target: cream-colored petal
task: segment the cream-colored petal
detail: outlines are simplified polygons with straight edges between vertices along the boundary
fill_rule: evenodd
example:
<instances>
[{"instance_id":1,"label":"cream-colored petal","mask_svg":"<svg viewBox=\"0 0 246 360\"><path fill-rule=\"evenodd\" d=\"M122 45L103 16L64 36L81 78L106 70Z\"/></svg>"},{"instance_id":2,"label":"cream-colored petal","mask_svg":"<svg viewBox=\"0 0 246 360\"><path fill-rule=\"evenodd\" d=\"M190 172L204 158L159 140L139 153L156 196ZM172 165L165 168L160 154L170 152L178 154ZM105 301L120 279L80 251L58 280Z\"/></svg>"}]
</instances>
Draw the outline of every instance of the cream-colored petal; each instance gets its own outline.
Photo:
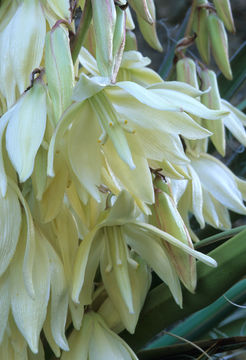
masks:
<instances>
[{"instance_id":1,"label":"cream-colored petal","mask_svg":"<svg viewBox=\"0 0 246 360\"><path fill-rule=\"evenodd\" d=\"M142 229L142 232L147 230L152 236L161 238L165 240L171 244L190 254L207 265L214 267L218 266L217 265L216 261L214 260L210 257L191 248L185 244L181 242L169 234L160 230L157 228L149 224L137 222L133 223L138 229Z\"/></svg>"},{"instance_id":2,"label":"cream-colored petal","mask_svg":"<svg viewBox=\"0 0 246 360\"><path fill-rule=\"evenodd\" d=\"M222 110L212 110L208 108L201 103L199 101L184 93L176 91L163 89L154 89L150 91L156 95L162 98L162 103L168 101L172 107L176 107L186 112L199 117L207 119L214 120L219 119L228 114L228 111Z\"/></svg>"},{"instance_id":3,"label":"cream-colored petal","mask_svg":"<svg viewBox=\"0 0 246 360\"><path fill-rule=\"evenodd\" d=\"M9 272L6 272L5 274L1 276L0 281L0 316L1 320L0 337L0 344L1 344L4 338L4 334L7 324L9 315L10 303L10 288L9 290L10 285Z\"/></svg>"},{"instance_id":4,"label":"cream-colored petal","mask_svg":"<svg viewBox=\"0 0 246 360\"><path fill-rule=\"evenodd\" d=\"M105 90L112 102L116 110L121 116L124 119L128 120L130 126L134 128L135 124L146 129L154 129L158 131L168 132L175 135L180 134L189 139L200 139L208 136L212 134L198 124L186 113L177 111L161 111L136 101L134 98L125 93L114 88L115 89Z\"/></svg>"},{"instance_id":5,"label":"cream-colored petal","mask_svg":"<svg viewBox=\"0 0 246 360\"><path fill-rule=\"evenodd\" d=\"M135 169L131 170L127 164L120 159L114 148L113 144L109 141L107 141L103 148L104 153L107 159L108 164L116 177L124 187L133 197L141 200L148 203L153 203L154 199L154 195L151 174L148 165L147 160L143 157L133 154L133 160L136 165ZM146 181L142 181L143 178Z\"/></svg>"},{"instance_id":6,"label":"cream-colored petal","mask_svg":"<svg viewBox=\"0 0 246 360\"><path fill-rule=\"evenodd\" d=\"M189 161L184 152L183 146L179 136L155 130L145 129L139 126L135 126L136 135L134 136L128 135L128 141L131 149L133 149L136 142L136 137L137 137L142 153L148 160L150 159L160 161L164 160L168 160L177 164L182 164Z\"/></svg>"},{"instance_id":7,"label":"cream-colored petal","mask_svg":"<svg viewBox=\"0 0 246 360\"><path fill-rule=\"evenodd\" d=\"M54 167L55 171L55 177L50 178L48 179L46 188L43 194L42 199L38 204L39 210L39 215L42 222L46 223L54 219L58 214L61 209L66 187L68 180L68 169L65 162L64 158L60 152L55 158L55 163Z\"/></svg>"},{"instance_id":8,"label":"cream-colored petal","mask_svg":"<svg viewBox=\"0 0 246 360\"><path fill-rule=\"evenodd\" d=\"M156 273L168 286L177 304L182 307L182 295L180 283L176 272L168 257L164 248L161 244L160 241L153 237L151 237L151 234L146 232L147 231L142 230L140 226L135 226L132 224L125 224L124 227L124 233L126 234L128 243L135 252L141 256L146 262Z\"/></svg>"},{"instance_id":9,"label":"cream-colored petal","mask_svg":"<svg viewBox=\"0 0 246 360\"><path fill-rule=\"evenodd\" d=\"M0 196L0 276L4 273L12 259L13 258L18 241L20 233L21 219L21 210L17 194L15 192L11 187L9 187L5 197Z\"/></svg>"},{"instance_id":10,"label":"cream-colored petal","mask_svg":"<svg viewBox=\"0 0 246 360\"><path fill-rule=\"evenodd\" d=\"M191 197L191 201L192 211L194 214L201 227L204 227L205 225L204 221L202 207L203 209L203 196L202 189L201 180L196 172L191 165L187 166L189 173L191 177L191 179L188 186L190 186Z\"/></svg>"},{"instance_id":11,"label":"cream-colored petal","mask_svg":"<svg viewBox=\"0 0 246 360\"><path fill-rule=\"evenodd\" d=\"M132 51L128 51L124 52L122 59L121 68L125 69L129 69L129 70L141 68L141 69L149 65L150 65L151 61L150 58L146 57L143 56L141 52L133 50ZM160 79L162 78L160 77L159 77Z\"/></svg>"},{"instance_id":12,"label":"cream-colored petal","mask_svg":"<svg viewBox=\"0 0 246 360\"><path fill-rule=\"evenodd\" d=\"M63 265L60 259L53 248L45 238L41 236L40 241L43 241L49 258L50 271L51 293L51 315L50 319L51 323L50 325L52 334L57 345L61 348L66 351L69 349L65 334L65 329L67 317L68 307L68 284L65 275Z\"/></svg>"},{"instance_id":13,"label":"cream-colored petal","mask_svg":"<svg viewBox=\"0 0 246 360\"><path fill-rule=\"evenodd\" d=\"M11 268L11 307L14 318L18 328L27 341L29 346L34 353L38 353L38 345L40 333L45 319L50 289L50 276L48 255L41 240L37 238L35 260L33 268L33 274L35 297L32 299L29 295L26 290L22 273L24 249L22 244L17 250L17 253L14 264Z\"/></svg>"},{"instance_id":14,"label":"cream-colored petal","mask_svg":"<svg viewBox=\"0 0 246 360\"><path fill-rule=\"evenodd\" d=\"M246 127L246 118L245 114L240 111L224 100L222 100L222 108L228 111L230 111L229 115L224 118L223 120L225 125L238 141L242 143L245 147L246 145L246 133L244 127L245 125Z\"/></svg>"},{"instance_id":15,"label":"cream-colored petal","mask_svg":"<svg viewBox=\"0 0 246 360\"><path fill-rule=\"evenodd\" d=\"M46 339L51 349L57 358L58 358L61 356L61 352L60 348L55 341L51 330L51 305L49 301L47 308L47 312L45 320L43 326L43 331Z\"/></svg>"},{"instance_id":16,"label":"cream-colored petal","mask_svg":"<svg viewBox=\"0 0 246 360\"><path fill-rule=\"evenodd\" d=\"M70 105L71 101L72 91L74 80L74 69L70 51L69 42L68 31L63 27L59 26L49 32L46 36L45 53L45 68L48 85L48 89L51 99L53 106L55 117L55 123L57 123L61 115L66 108Z\"/></svg>"},{"instance_id":17,"label":"cream-colored petal","mask_svg":"<svg viewBox=\"0 0 246 360\"><path fill-rule=\"evenodd\" d=\"M89 100L92 107L96 115L98 121L102 130L102 134L101 138L108 138L112 141L113 145L119 156L131 169L135 169L135 164L134 164L125 133L122 126L120 125L118 116L111 102L104 91L101 91ZM105 141L100 139L103 144Z\"/></svg>"},{"instance_id":18,"label":"cream-colored petal","mask_svg":"<svg viewBox=\"0 0 246 360\"><path fill-rule=\"evenodd\" d=\"M93 316L94 323L93 334L90 344L89 351L89 360L97 360L100 355L100 360L109 360L107 359L116 360L127 360L138 359L134 356L133 358L132 355L121 338L120 342L120 338L110 330L108 328L101 317L97 314L93 313L90 315Z\"/></svg>"},{"instance_id":19,"label":"cream-colored petal","mask_svg":"<svg viewBox=\"0 0 246 360\"><path fill-rule=\"evenodd\" d=\"M58 149L61 144L64 135L67 130L72 122L80 119L85 103L82 104L78 103L74 103L66 110L61 118L58 123L52 136L50 143L48 152L48 156L47 175L51 177L55 177L54 166L54 161L56 152L59 151Z\"/></svg>"},{"instance_id":20,"label":"cream-colored petal","mask_svg":"<svg viewBox=\"0 0 246 360\"><path fill-rule=\"evenodd\" d=\"M7 178L4 161L3 150L2 151L3 143L3 137L5 133L5 130L12 115L15 111L18 111L19 103L18 103L9 110L1 117L0 126L0 149L1 147L0 156L0 187L1 195L4 196L6 195L7 187Z\"/></svg>"},{"instance_id":21,"label":"cream-colored petal","mask_svg":"<svg viewBox=\"0 0 246 360\"><path fill-rule=\"evenodd\" d=\"M21 359L26 360L27 358L27 347L28 349L27 343L25 339L20 332L17 327L12 316L10 316L8 322L10 334L11 343L15 354L14 359Z\"/></svg>"},{"instance_id":22,"label":"cream-colored petal","mask_svg":"<svg viewBox=\"0 0 246 360\"><path fill-rule=\"evenodd\" d=\"M35 292L33 280L33 271L35 252L36 243L35 238L35 230L31 212L29 207L25 199L22 194L17 185L13 180L9 178L9 184L16 193L24 209L26 221L22 223L22 227L20 237L20 241L24 242L26 245L24 257L23 268L23 272L25 287L27 291L31 298L35 298Z\"/></svg>"},{"instance_id":23,"label":"cream-colored petal","mask_svg":"<svg viewBox=\"0 0 246 360\"><path fill-rule=\"evenodd\" d=\"M101 238L101 234L99 232L98 237L96 236L91 248L90 252L86 266L85 274L83 284L79 298L79 300L80 304L89 305L92 303L93 297L93 293L95 285L94 283L95 279L96 272L98 268L99 264L100 258L102 254L103 243Z\"/></svg>"},{"instance_id":24,"label":"cream-colored petal","mask_svg":"<svg viewBox=\"0 0 246 360\"><path fill-rule=\"evenodd\" d=\"M246 126L246 115L241 111L235 107L230 103L227 101L223 99L220 101L222 102L222 106L224 107L240 120L243 125Z\"/></svg>"},{"instance_id":25,"label":"cream-colored petal","mask_svg":"<svg viewBox=\"0 0 246 360\"><path fill-rule=\"evenodd\" d=\"M174 105L171 101L167 100L166 101L158 94L158 90L149 90L141 86L136 83L128 81L120 81L122 82L117 82L116 85L125 91L130 95L135 98L140 102L146 105L158 110L171 111L182 111L180 107L180 105Z\"/></svg>"},{"instance_id":26,"label":"cream-colored petal","mask_svg":"<svg viewBox=\"0 0 246 360\"><path fill-rule=\"evenodd\" d=\"M59 18L64 19L70 19L70 13L69 8L70 10L70 4L69 0L47 0L48 3L51 8Z\"/></svg>"},{"instance_id":27,"label":"cream-colored petal","mask_svg":"<svg viewBox=\"0 0 246 360\"><path fill-rule=\"evenodd\" d=\"M230 215L228 209L218 201L209 193L207 191L203 191L203 200L204 198L203 209L204 217L205 221L215 227L222 229L229 229L231 228L231 224Z\"/></svg>"},{"instance_id":28,"label":"cream-colored petal","mask_svg":"<svg viewBox=\"0 0 246 360\"><path fill-rule=\"evenodd\" d=\"M99 72L96 60L85 47L82 47L79 54L78 58L82 66L91 74L95 76L99 76Z\"/></svg>"},{"instance_id":29,"label":"cream-colored petal","mask_svg":"<svg viewBox=\"0 0 246 360\"><path fill-rule=\"evenodd\" d=\"M83 320L81 329L79 331L73 330L73 331L69 338L69 343L70 351L68 352L63 352L61 359L62 360L88 360L89 358L89 347L91 340L93 336L94 324L93 320L90 316L89 314L85 314Z\"/></svg>"},{"instance_id":30,"label":"cream-colored petal","mask_svg":"<svg viewBox=\"0 0 246 360\"><path fill-rule=\"evenodd\" d=\"M29 84L29 78L32 71L39 66L42 58L44 45L46 28L45 19L41 6L38 0L24 0L19 6L13 19L13 23L11 28L10 59L13 68L16 82L20 92L22 94Z\"/></svg>"},{"instance_id":31,"label":"cream-colored petal","mask_svg":"<svg viewBox=\"0 0 246 360\"><path fill-rule=\"evenodd\" d=\"M101 258L100 263L101 273L104 285L110 298L114 291L119 292L119 295L122 299L130 314L134 313L133 304L132 292L128 268L128 262L127 260L129 256L128 251L122 231L122 227L118 226L104 228L104 247Z\"/></svg>"},{"instance_id":32,"label":"cream-colored petal","mask_svg":"<svg viewBox=\"0 0 246 360\"><path fill-rule=\"evenodd\" d=\"M12 28L14 21L14 17L12 17L5 29L2 29L0 33L0 91L5 98L9 109L15 102L16 98L16 91L15 93L16 84L14 72L10 59L11 43L11 34Z\"/></svg>"},{"instance_id":33,"label":"cream-colored petal","mask_svg":"<svg viewBox=\"0 0 246 360\"><path fill-rule=\"evenodd\" d=\"M32 88L19 99L19 104L11 114L6 132L6 146L10 159L18 174L21 182L26 181L32 173L34 166L35 157L43 139L46 126L46 93L44 85L41 80L37 79Z\"/></svg>"},{"instance_id":34,"label":"cream-colored petal","mask_svg":"<svg viewBox=\"0 0 246 360\"><path fill-rule=\"evenodd\" d=\"M69 132L68 139L68 156L72 169L80 182L91 195L100 203L100 197L97 186L99 186L101 182L101 158L100 145L98 141L101 131L94 112L89 102L86 102L83 108L83 113L81 113L81 117L73 123L72 127Z\"/></svg>"},{"instance_id":35,"label":"cream-colored petal","mask_svg":"<svg viewBox=\"0 0 246 360\"><path fill-rule=\"evenodd\" d=\"M134 313L130 313L125 303L117 290L117 285L112 276L110 281L111 281L112 290L110 293L110 298L107 298L106 300L100 308L99 312L111 329L115 331L116 330L123 327L121 321L122 321L127 330L132 334L134 333L138 318L144 302L151 283L151 274L149 269L144 261L138 257L134 257L134 261L137 261L137 267L135 268L129 264L128 266L129 276L131 281L131 285L133 302ZM113 292L113 287L115 289Z\"/></svg>"},{"instance_id":36,"label":"cream-colored petal","mask_svg":"<svg viewBox=\"0 0 246 360\"><path fill-rule=\"evenodd\" d=\"M119 195L116 200L114 204L110 210L108 215L106 219L104 220L102 224L106 226L118 225L122 225L136 218L138 215L134 201L132 197L127 191L123 190Z\"/></svg>"},{"instance_id":37,"label":"cream-colored petal","mask_svg":"<svg viewBox=\"0 0 246 360\"><path fill-rule=\"evenodd\" d=\"M76 255L79 243L79 238L77 224L75 218L70 210L67 206L63 205L62 209L56 217L54 221L54 225L55 231L54 229L57 239L57 247L62 260L67 280L70 281L71 277L74 259Z\"/></svg>"},{"instance_id":38,"label":"cream-colored petal","mask_svg":"<svg viewBox=\"0 0 246 360\"><path fill-rule=\"evenodd\" d=\"M179 81L162 81L162 82L154 84L149 86L148 89L162 89L171 90L183 93L192 97L197 97L201 96L204 92L194 87L187 83Z\"/></svg>"},{"instance_id":39,"label":"cream-colored petal","mask_svg":"<svg viewBox=\"0 0 246 360\"><path fill-rule=\"evenodd\" d=\"M83 117L75 122L69 132L68 141L68 157L72 168L79 181L91 195L100 203L100 197L97 186L99 186L101 182L101 157L100 146L98 142L101 132L93 111L90 104L87 102L83 108Z\"/></svg>"},{"instance_id":40,"label":"cream-colored petal","mask_svg":"<svg viewBox=\"0 0 246 360\"><path fill-rule=\"evenodd\" d=\"M34 171L33 169L32 178L32 182L33 190L35 194L37 200L42 200L42 197L46 187L47 179L47 150L40 146L40 147L35 158Z\"/></svg>"},{"instance_id":41,"label":"cream-colored petal","mask_svg":"<svg viewBox=\"0 0 246 360\"><path fill-rule=\"evenodd\" d=\"M234 211L239 213L246 214L246 209L243 203L242 195L237 186L234 174L224 165L217 159L210 155L206 154L202 154L200 158L192 160L192 165L199 176L201 182L203 187L209 192L220 202L225 206Z\"/></svg>"},{"instance_id":42,"label":"cream-colored petal","mask_svg":"<svg viewBox=\"0 0 246 360\"><path fill-rule=\"evenodd\" d=\"M111 330L118 334L119 333L125 329L125 327L122 322L119 314L116 308L113 304L113 303L109 297L107 297L105 301L102 304L97 312L100 315ZM129 317L134 315L133 314L129 314L128 311L127 310L127 315L128 313ZM122 309L123 304L122 302L122 306L119 307Z\"/></svg>"},{"instance_id":43,"label":"cream-colored petal","mask_svg":"<svg viewBox=\"0 0 246 360\"><path fill-rule=\"evenodd\" d=\"M78 250L74 265L73 279L72 290L72 298L75 303L79 303L79 297L85 278L86 267L88 262L88 258L98 229L94 228L91 232L87 234L81 243ZM98 242L100 240L99 236L96 237Z\"/></svg>"}]
</instances>

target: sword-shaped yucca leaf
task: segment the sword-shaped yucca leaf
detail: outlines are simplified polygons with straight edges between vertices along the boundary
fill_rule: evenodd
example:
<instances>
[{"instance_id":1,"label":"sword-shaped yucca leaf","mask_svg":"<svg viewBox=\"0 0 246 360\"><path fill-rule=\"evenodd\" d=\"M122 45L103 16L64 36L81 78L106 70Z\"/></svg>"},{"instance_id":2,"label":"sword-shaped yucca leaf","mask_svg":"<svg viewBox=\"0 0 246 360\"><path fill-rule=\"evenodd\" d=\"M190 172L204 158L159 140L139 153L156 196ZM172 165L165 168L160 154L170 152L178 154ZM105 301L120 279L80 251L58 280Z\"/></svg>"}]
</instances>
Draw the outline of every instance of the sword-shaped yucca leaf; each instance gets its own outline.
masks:
<instances>
[{"instance_id":1,"label":"sword-shaped yucca leaf","mask_svg":"<svg viewBox=\"0 0 246 360\"><path fill-rule=\"evenodd\" d=\"M245 241L246 231L244 231L235 236L208 254L217 261L219 267L215 268L208 267L201 263L197 264L198 283L196 295L191 294L186 290L183 291L184 303L184 307L181 311L173 301L170 294L166 293L164 285L160 285L151 291L147 298L145 305L142 312L134 335L130 335L126 332L122 333L123 337L134 350L138 350L144 347L151 337L170 325L174 322L179 320L210 304L223 294L245 274L245 255L246 245ZM234 265L228 273L228 268L232 262Z\"/></svg>"}]
</instances>

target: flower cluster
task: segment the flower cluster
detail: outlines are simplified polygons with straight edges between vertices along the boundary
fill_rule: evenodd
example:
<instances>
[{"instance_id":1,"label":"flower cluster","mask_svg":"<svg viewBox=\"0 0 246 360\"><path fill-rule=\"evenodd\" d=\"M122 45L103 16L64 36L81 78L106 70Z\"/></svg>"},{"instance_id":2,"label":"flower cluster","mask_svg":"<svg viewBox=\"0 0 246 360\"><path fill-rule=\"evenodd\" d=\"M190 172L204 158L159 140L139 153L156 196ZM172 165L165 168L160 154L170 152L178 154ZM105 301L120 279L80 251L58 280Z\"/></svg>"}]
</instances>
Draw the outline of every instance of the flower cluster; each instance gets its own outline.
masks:
<instances>
[{"instance_id":1,"label":"flower cluster","mask_svg":"<svg viewBox=\"0 0 246 360\"><path fill-rule=\"evenodd\" d=\"M182 307L181 283L192 293L196 287L196 258L210 266L217 266L213 259L195 250L191 239L198 240L189 225L189 214L193 213L202 228L207 222L217 228L230 228L229 209L245 215L246 182L236 177L224 164L207 153L209 137L221 154L225 153L225 125L242 144L246 144L245 115L220 98L215 73L205 69L199 70L199 80L196 65L191 59L182 56L177 65L177 81L165 81L148 67L150 60L137 51L133 30L134 24L127 1L99 0L2 0L0 10L0 228L0 358L21 359L45 359L45 351L40 336L41 332L56 356L64 360L137 359L134 353L118 334L125 328L133 334L151 282L151 272L154 271L167 286L177 304ZM140 28L147 42L157 50L162 50L156 31L154 0L129 0L129 4L136 13ZM81 22L75 32L74 14L78 4L82 10ZM197 12L211 11L205 7L198 7ZM78 41L80 35L83 39L83 47ZM74 55L79 47L78 58Z\"/></svg>"}]
</instances>

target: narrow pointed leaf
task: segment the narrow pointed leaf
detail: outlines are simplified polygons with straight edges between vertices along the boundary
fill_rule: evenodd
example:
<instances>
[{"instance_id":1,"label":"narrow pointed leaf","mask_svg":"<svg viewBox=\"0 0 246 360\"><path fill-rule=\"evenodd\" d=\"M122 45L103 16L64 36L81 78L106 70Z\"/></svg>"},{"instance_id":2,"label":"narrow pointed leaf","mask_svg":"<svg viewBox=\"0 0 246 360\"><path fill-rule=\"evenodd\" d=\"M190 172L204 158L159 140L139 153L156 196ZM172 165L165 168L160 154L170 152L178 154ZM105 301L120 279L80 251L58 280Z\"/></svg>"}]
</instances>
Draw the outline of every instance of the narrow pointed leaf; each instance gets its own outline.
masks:
<instances>
[{"instance_id":1,"label":"narrow pointed leaf","mask_svg":"<svg viewBox=\"0 0 246 360\"><path fill-rule=\"evenodd\" d=\"M245 259L246 243L245 243L246 229L208 254L218 262L218 268L210 268L199 262L197 267L198 277L198 284L195 296L191 294L186 290L183 291L184 303L184 308L180 311L171 298L170 294L164 292L165 286L161 285L152 290L148 296L137 327L133 337L126 333L122 333L123 337L134 350L143 348L150 338L174 322L180 320L198 310L210 304L223 294L245 274ZM232 270L228 273L228 267ZM229 266L233 263L233 267ZM151 319L155 319L154 323Z\"/></svg>"}]
</instances>

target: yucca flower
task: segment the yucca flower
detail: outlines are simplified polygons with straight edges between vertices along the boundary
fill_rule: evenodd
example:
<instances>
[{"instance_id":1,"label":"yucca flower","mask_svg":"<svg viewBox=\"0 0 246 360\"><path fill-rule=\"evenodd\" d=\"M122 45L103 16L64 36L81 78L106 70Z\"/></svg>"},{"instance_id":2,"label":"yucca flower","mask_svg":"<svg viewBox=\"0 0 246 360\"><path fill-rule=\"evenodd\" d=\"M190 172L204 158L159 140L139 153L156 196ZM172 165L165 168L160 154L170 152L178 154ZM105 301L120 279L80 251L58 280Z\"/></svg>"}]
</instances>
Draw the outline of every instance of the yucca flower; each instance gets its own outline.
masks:
<instances>
[{"instance_id":1,"label":"yucca flower","mask_svg":"<svg viewBox=\"0 0 246 360\"><path fill-rule=\"evenodd\" d=\"M67 152L66 156L74 173L81 184L91 195L99 199L96 185L100 186L103 161L102 154L106 161L107 171L114 173L119 185L115 184L115 188L122 188L121 184L132 194L138 202L152 203L154 199L151 178L146 159L161 160L166 159L178 163L186 161L179 134L191 139L208 137L209 133L196 123L192 119L185 111L213 119L222 117L226 112L209 110L201 104L194 98L201 93L186 84L178 83L159 83L148 88L129 81L118 82L114 85L110 83L108 79L95 76L91 78L82 73L79 81L74 89L72 99L76 101L65 112L57 126L49 150L48 175L53 176L52 164L54 153L62 145L61 140L64 134L68 134L65 139ZM95 166L91 166L91 163L86 154L88 150L94 159ZM143 189L139 188L138 179L145 177L146 182L142 183ZM90 62L90 56L86 61ZM179 107L182 101L182 108ZM163 142L165 137L165 147Z\"/></svg>"},{"instance_id":2,"label":"yucca flower","mask_svg":"<svg viewBox=\"0 0 246 360\"><path fill-rule=\"evenodd\" d=\"M45 321L46 325L44 329L47 338L49 342L53 342L63 349L68 350L68 346L65 336L65 325L67 313L68 301L68 286L64 274L62 263L53 248L44 237L37 228L33 229L35 231L28 243L26 239L28 235L27 232L30 230L24 223L14 257L9 268L1 279L1 292L0 311L2 315L2 327L1 332L2 336L7 331L8 325L7 320L10 312L19 331L25 339L33 353L37 353L40 333ZM51 297L50 303L48 311L48 302Z\"/></svg>"},{"instance_id":3,"label":"yucca flower","mask_svg":"<svg viewBox=\"0 0 246 360\"><path fill-rule=\"evenodd\" d=\"M150 286L152 270L163 281L178 306L183 307L181 281L189 291L194 292L196 285L196 258L212 268L217 265L215 260L193 249L190 235L196 238L189 226L188 213L192 212L202 227L207 222L216 227L225 228L230 226L228 209L245 214L246 182L238 178L224 165L206 152L209 137L219 137L218 124L223 131L225 125L241 143L245 144L245 115L217 96L218 107L209 102L215 93L205 81L199 90L195 63L184 57L177 66L182 81L165 81L154 71L149 68L150 60L137 51L136 41L131 32L135 28L127 0L2 0L0 10L0 269L0 359L44 360L47 356L47 343L55 356L65 360L90 360L105 359L138 360L134 353L118 334L125 329L133 335ZM163 50L156 33L155 5L153 0L128 0L136 13L140 28L147 42L157 50ZM74 21L79 5L83 11L78 27ZM221 21L216 17L217 23L209 26L223 28ZM218 33L210 37L214 45L218 38ZM193 72L191 82L187 77L190 68ZM213 20L206 9L202 13ZM216 1L219 15L221 2ZM226 22L223 11L220 16ZM231 20L226 24L233 28Z\"/></svg>"},{"instance_id":4,"label":"yucca flower","mask_svg":"<svg viewBox=\"0 0 246 360\"><path fill-rule=\"evenodd\" d=\"M128 270L132 294L132 300L134 312L130 313L122 296L118 288L117 282L111 272L104 273L104 278L108 284L107 285L106 289L109 295L99 308L98 312L110 328L114 331L118 333L122 331L125 327L132 335L134 333L138 320L140 312L145 301L146 296L151 284L151 271L144 260L131 251L130 253L130 257L134 265L134 260L137 264L137 267L128 264ZM113 305L117 303L117 306Z\"/></svg>"},{"instance_id":5,"label":"yucca flower","mask_svg":"<svg viewBox=\"0 0 246 360\"><path fill-rule=\"evenodd\" d=\"M228 210L241 214L246 214L246 208L243 203L245 199L245 181L236 177L221 161L208 154L202 153L197 157L190 155L191 163L186 167L190 176L190 180L172 180L174 197L178 201L180 212L188 225L188 212L192 212L202 228L206 222L217 228L230 228L231 224Z\"/></svg>"},{"instance_id":6,"label":"yucca flower","mask_svg":"<svg viewBox=\"0 0 246 360\"><path fill-rule=\"evenodd\" d=\"M122 191L111 209L106 210L104 215L105 219L98 223L84 238L80 246L76 259L74 270L72 297L73 301L86 305L92 303L93 280L97 268L100 262L102 278L109 295L115 307L118 308L119 303L115 302L116 298L111 296L111 290L115 291L112 284L116 284L122 299L130 314L135 312L133 304L133 293L129 276L129 267L137 269L137 263L130 258L128 246L143 258L146 262L170 288L176 302L182 306L182 295L178 277L166 253L166 251L160 239L162 239L184 252L189 254L212 266L217 265L212 259L196 251L171 235L161 230L138 219L139 212L136 208L133 200L126 191Z\"/></svg>"},{"instance_id":7,"label":"yucca flower","mask_svg":"<svg viewBox=\"0 0 246 360\"><path fill-rule=\"evenodd\" d=\"M156 173L154 182L155 192L155 202L153 206L151 206L152 214L150 217L150 222L154 225L178 239L181 242L192 248L194 248L188 231L177 209L177 207L173 198L170 184L165 177L165 182L159 173ZM189 291L194 292L196 285L196 262L193 256L178 249L167 242L163 241L163 245L164 245L170 260L174 267L180 279Z\"/></svg>"},{"instance_id":8,"label":"yucca flower","mask_svg":"<svg viewBox=\"0 0 246 360\"><path fill-rule=\"evenodd\" d=\"M40 4L38 0L24 0L17 7L14 15L2 32L0 36L1 59L0 60L0 84L9 84L1 87L1 92L6 99L8 106L12 106L15 101L15 87L17 87L20 95L22 94L29 84L29 79L32 72L35 68L39 67L42 58L46 31L45 18Z\"/></svg>"},{"instance_id":9,"label":"yucca flower","mask_svg":"<svg viewBox=\"0 0 246 360\"><path fill-rule=\"evenodd\" d=\"M39 67L41 63L45 43L46 25L46 19L49 23L51 28L59 18L70 20L70 7L69 0L63 0L59 1L53 0L23 0L19 1L10 1L11 5L6 8L6 12L0 20L1 33L0 34L0 91L6 100L9 109L16 101L16 88L20 96L28 86L30 77L34 69Z\"/></svg>"},{"instance_id":10,"label":"yucca flower","mask_svg":"<svg viewBox=\"0 0 246 360\"><path fill-rule=\"evenodd\" d=\"M109 329L100 315L94 312L90 311L84 315L83 324L79 332L74 330L69 339L69 345L71 348L70 352L63 352L61 359L64 360L71 360L69 359L78 360L97 360L99 356L102 359L108 359L137 360L137 357L127 344L122 339Z\"/></svg>"},{"instance_id":11,"label":"yucca flower","mask_svg":"<svg viewBox=\"0 0 246 360\"><path fill-rule=\"evenodd\" d=\"M31 175L33 171L36 154L43 140L46 126L47 109L46 102L46 98L47 94L45 85L42 79L42 73L34 80L30 89L23 94L12 108L11 108L2 116L1 121L0 137L2 142L5 130L6 147L9 158L19 176L20 181L23 182L27 180ZM1 154L1 192L4 197L7 189L7 176L5 172L5 168L3 154Z\"/></svg>"}]
</instances>

